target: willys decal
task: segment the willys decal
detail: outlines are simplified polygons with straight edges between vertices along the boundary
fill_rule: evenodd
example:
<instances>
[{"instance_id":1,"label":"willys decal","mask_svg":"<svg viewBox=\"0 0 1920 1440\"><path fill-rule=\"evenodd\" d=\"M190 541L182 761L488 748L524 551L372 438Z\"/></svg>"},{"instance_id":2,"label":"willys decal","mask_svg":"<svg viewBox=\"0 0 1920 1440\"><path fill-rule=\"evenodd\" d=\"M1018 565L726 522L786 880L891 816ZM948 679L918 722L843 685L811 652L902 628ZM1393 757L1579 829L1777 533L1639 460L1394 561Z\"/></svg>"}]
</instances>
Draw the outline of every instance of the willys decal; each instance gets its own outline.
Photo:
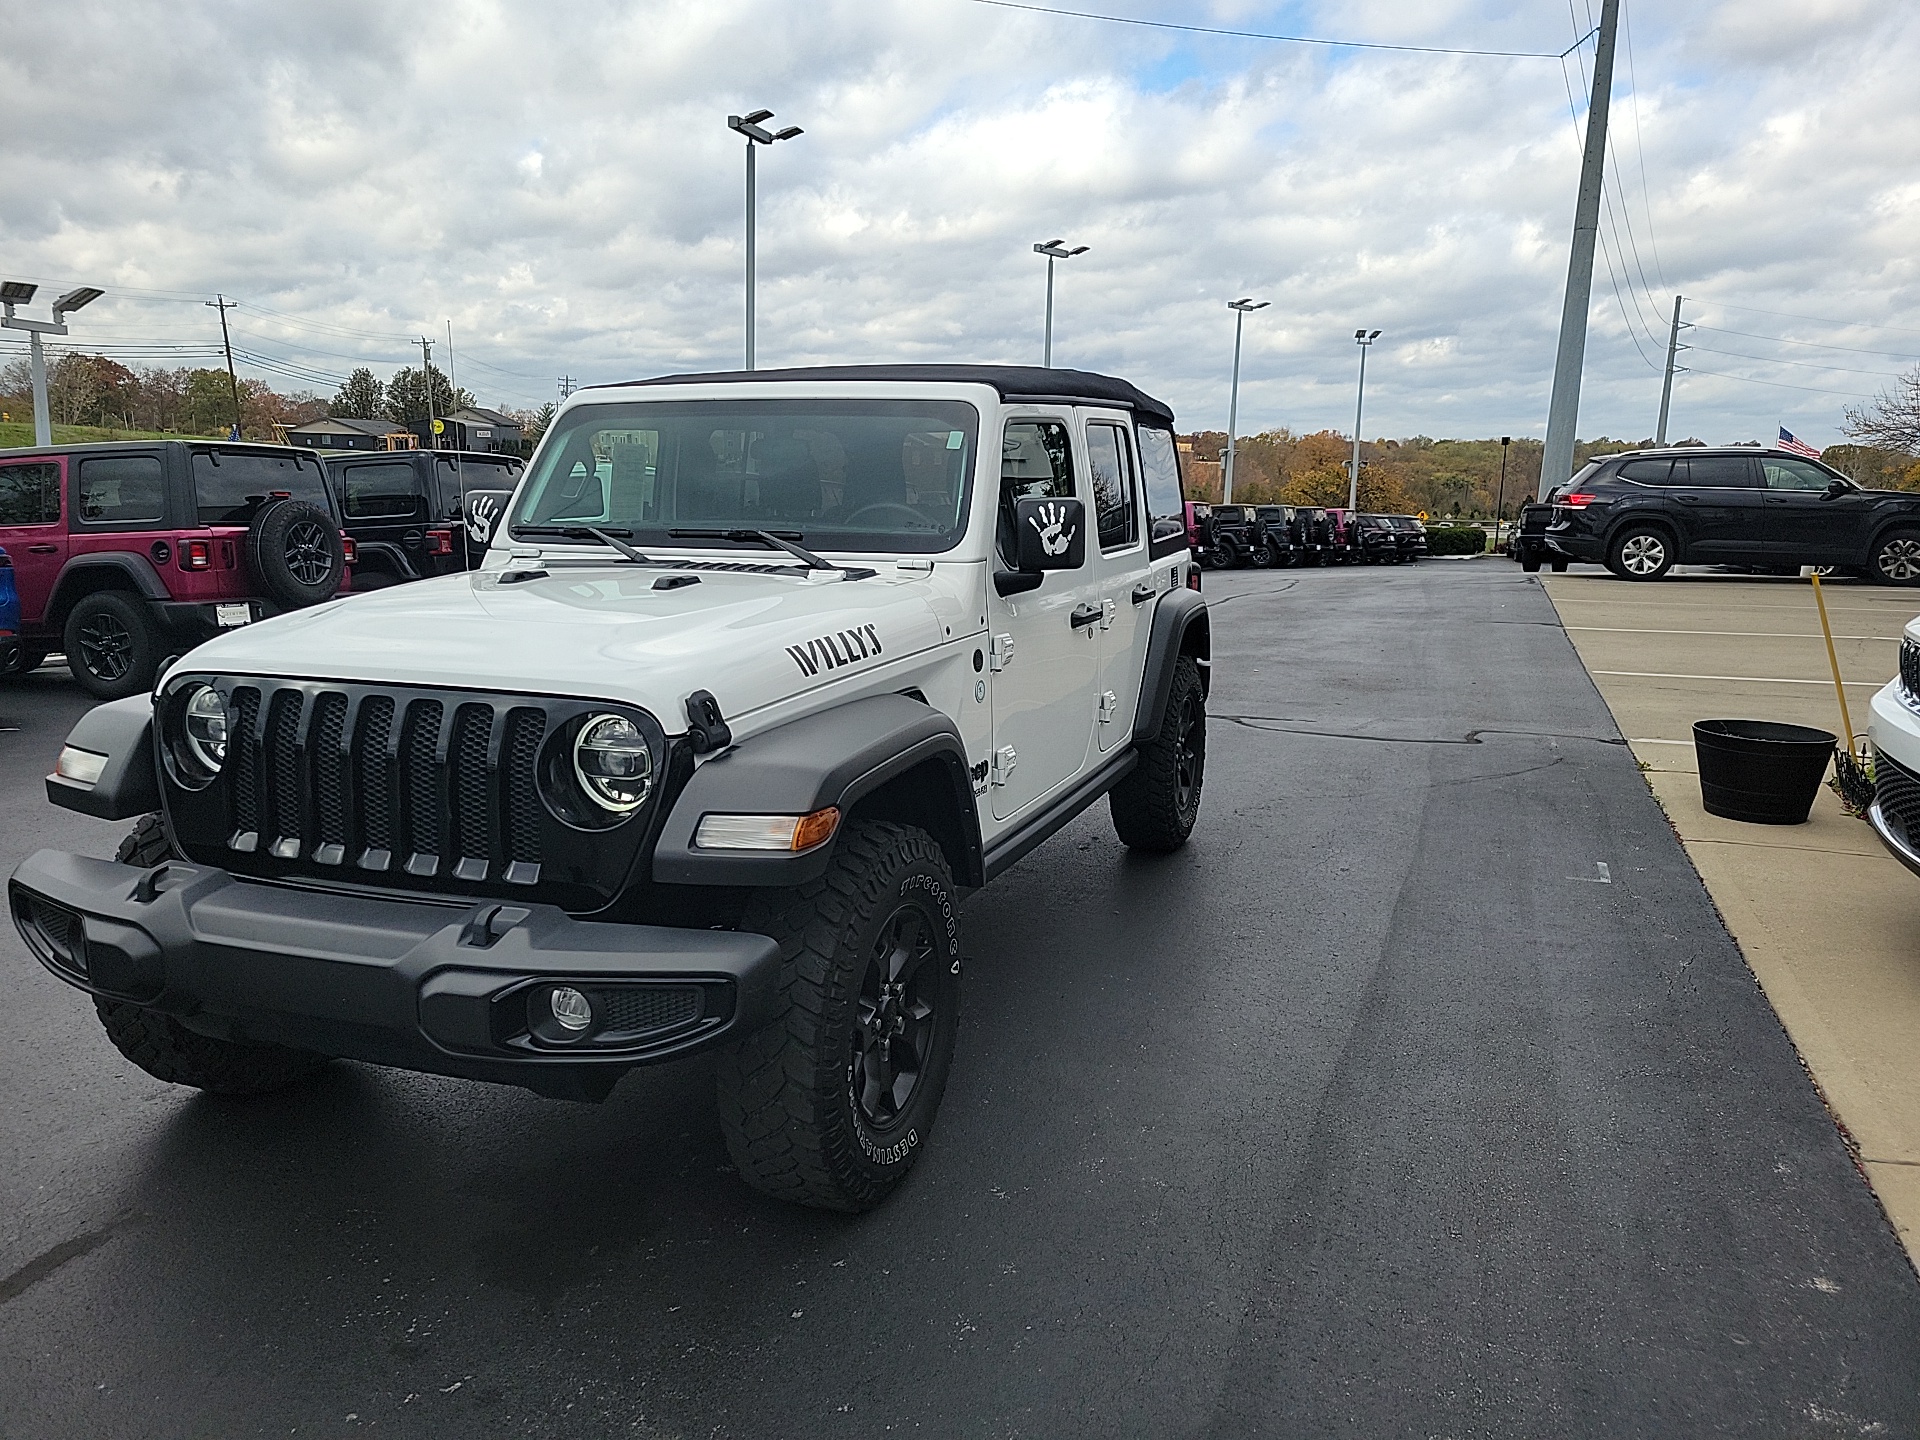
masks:
<instances>
[{"instance_id":1,"label":"willys decal","mask_svg":"<svg viewBox=\"0 0 1920 1440\"><path fill-rule=\"evenodd\" d=\"M832 670L880 655L883 651L875 626L868 624L810 640L803 645L791 645L785 649L805 676L817 675L822 667Z\"/></svg>"}]
</instances>

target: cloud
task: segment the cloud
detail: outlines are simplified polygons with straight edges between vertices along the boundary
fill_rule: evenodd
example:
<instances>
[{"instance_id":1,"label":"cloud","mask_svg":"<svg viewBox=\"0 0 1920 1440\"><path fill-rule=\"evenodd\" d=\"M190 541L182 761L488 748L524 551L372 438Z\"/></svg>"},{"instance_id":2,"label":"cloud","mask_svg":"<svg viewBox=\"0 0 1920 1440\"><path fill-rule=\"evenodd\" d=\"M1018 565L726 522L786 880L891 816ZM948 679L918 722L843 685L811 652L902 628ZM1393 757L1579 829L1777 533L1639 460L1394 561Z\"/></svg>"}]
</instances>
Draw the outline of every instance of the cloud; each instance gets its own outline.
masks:
<instances>
[{"instance_id":1,"label":"cloud","mask_svg":"<svg viewBox=\"0 0 1920 1440\"><path fill-rule=\"evenodd\" d=\"M1038 360L1044 268L1029 246L1057 234L1093 247L1058 273L1056 359L1133 377L1199 427L1224 424L1233 295L1274 301L1247 324L1242 425L1350 425L1356 325L1385 330L1369 368L1368 433L1540 434L1565 275L1580 138L1558 62L1347 52L1173 34L938 0L704 0L700 3L239 4L239 0L75 0L20 12L1 59L0 269L115 291L75 323L77 343L208 342L218 336L201 295L238 294L247 347L325 375L408 363L408 338L453 324L464 382L495 403L536 404L562 372L588 381L737 364L741 341L743 147L723 117L763 105L807 133L760 154L761 361ZM1676 386L1675 429L1719 440L1769 435L1775 421L1831 441L1843 405L1910 361L1781 343L1782 339L1920 354L1920 303L1910 246L1919 194L1908 177L1920 115L1909 89L1920 21L1890 6L1748 2L1631 11L1633 49L1616 76L1610 255L1596 267L1581 433L1650 434L1672 293L1703 296L1690 364L1770 384L1687 375ZM1127 13L1237 27L1432 44L1557 51L1573 39L1570 23L1513 3L1183 6L1136 0Z\"/></svg>"}]
</instances>

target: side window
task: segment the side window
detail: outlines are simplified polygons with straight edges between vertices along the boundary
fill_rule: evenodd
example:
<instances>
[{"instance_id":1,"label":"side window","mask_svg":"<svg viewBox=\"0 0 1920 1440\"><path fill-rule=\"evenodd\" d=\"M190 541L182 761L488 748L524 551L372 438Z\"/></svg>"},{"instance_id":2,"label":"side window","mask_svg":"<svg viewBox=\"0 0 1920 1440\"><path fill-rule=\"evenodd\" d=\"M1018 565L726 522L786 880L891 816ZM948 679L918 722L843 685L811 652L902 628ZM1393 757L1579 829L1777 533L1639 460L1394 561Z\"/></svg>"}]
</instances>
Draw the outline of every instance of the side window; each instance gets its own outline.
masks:
<instances>
[{"instance_id":1,"label":"side window","mask_svg":"<svg viewBox=\"0 0 1920 1440\"><path fill-rule=\"evenodd\" d=\"M1624 463L1618 473L1620 479L1647 485L1666 486L1674 463L1667 459L1652 460L1635 460ZM1684 481L1684 468L1681 476Z\"/></svg>"},{"instance_id":2,"label":"side window","mask_svg":"<svg viewBox=\"0 0 1920 1440\"><path fill-rule=\"evenodd\" d=\"M1014 503L1021 499L1072 498L1076 495L1069 429L1063 421L1020 421L1008 422L1002 441L1001 482L997 536L1002 563L1012 566L1017 558L1013 536Z\"/></svg>"},{"instance_id":3,"label":"side window","mask_svg":"<svg viewBox=\"0 0 1920 1440\"><path fill-rule=\"evenodd\" d=\"M344 511L348 520L360 520L414 517L419 511L419 488L417 474L413 465L405 462L382 462L347 466L342 473Z\"/></svg>"},{"instance_id":4,"label":"side window","mask_svg":"<svg viewBox=\"0 0 1920 1440\"><path fill-rule=\"evenodd\" d=\"M1768 456L1761 461L1767 487L1772 490L1785 490L1825 492L1833 478L1817 467L1804 461Z\"/></svg>"},{"instance_id":5,"label":"side window","mask_svg":"<svg viewBox=\"0 0 1920 1440\"><path fill-rule=\"evenodd\" d=\"M1172 431L1142 426L1136 430L1151 539L1178 538L1184 543L1185 531L1182 491L1175 443Z\"/></svg>"},{"instance_id":6,"label":"side window","mask_svg":"<svg viewBox=\"0 0 1920 1440\"><path fill-rule=\"evenodd\" d=\"M84 457L79 464L77 493L79 518L90 523L135 523L160 521L164 514L164 479L161 461L153 456Z\"/></svg>"},{"instance_id":7,"label":"side window","mask_svg":"<svg viewBox=\"0 0 1920 1440\"><path fill-rule=\"evenodd\" d=\"M1103 550L1121 549L1132 544L1138 539L1137 499L1131 452L1122 428L1113 424L1095 423L1087 427L1090 474L1100 545Z\"/></svg>"},{"instance_id":8,"label":"side window","mask_svg":"<svg viewBox=\"0 0 1920 1440\"><path fill-rule=\"evenodd\" d=\"M36 461L0 466L0 526L19 526L57 523L60 517L60 464L55 461Z\"/></svg>"},{"instance_id":9,"label":"side window","mask_svg":"<svg viewBox=\"0 0 1920 1440\"><path fill-rule=\"evenodd\" d=\"M1708 488L1758 488L1762 483L1750 456L1698 456L1676 461L1673 483ZM1686 480L1682 480L1681 472L1683 465L1687 473Z\"/></svg>"}]
</instances>

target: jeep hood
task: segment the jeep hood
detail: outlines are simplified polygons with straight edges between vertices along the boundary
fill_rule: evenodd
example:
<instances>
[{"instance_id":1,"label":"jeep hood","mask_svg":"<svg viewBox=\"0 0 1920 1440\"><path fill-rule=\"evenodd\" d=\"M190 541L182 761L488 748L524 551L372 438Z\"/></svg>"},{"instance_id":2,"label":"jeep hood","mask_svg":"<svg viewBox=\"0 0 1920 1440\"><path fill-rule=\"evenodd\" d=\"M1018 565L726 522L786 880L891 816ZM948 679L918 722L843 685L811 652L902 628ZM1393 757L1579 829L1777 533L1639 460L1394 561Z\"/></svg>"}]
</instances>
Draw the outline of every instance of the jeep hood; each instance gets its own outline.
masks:
<instances>
[{"instance_id":1,"label":"jeep hood","mask_svg":"<svg viewBox=\"0 0 1920 1440\"><path fill-rule=\"evenodd\" d=\"M936 645L944 633L927 578L880 576L859 580L765 573L674 571L654 567L554 565L545 577L501 583L501 571L473 571L351 596L230 632L194 650L186 662L196 669L239 674L621 700L649 709L672 734L685 728L685 698L696 690L711 690L729 718ZM698 573L699 582L655 589L663 577Z\"/></svg>"}]
</instances>

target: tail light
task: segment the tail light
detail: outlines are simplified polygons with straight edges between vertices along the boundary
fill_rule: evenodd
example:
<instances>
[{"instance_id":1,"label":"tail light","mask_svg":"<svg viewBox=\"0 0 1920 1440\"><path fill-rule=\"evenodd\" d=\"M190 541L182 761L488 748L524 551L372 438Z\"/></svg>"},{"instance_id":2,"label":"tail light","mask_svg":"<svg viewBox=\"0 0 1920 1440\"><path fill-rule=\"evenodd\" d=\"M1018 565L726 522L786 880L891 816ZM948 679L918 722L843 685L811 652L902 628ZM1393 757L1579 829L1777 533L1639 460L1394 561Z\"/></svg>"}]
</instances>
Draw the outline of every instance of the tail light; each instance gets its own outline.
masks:
<instances>
[{"instance_id":1,"label":"tail light","mask_svg":"<svg viewBox=\"0 0 1920 1440\"><path fill-rule=\"evenodd\" d=\"M1560 497L1559 503L1570 508L1585 508L1600 498L1596 494L1575 492Z\"/></svg>"},{"instance_id":2,"label":"tail light","mask_svg":"<svg viewBox=\"0 0 1920 1440\"><path fill-rule=\"evenodd\" d=\"M357 547L354 539L342 532L341 536L344 564L350 567L357 562Z\"/></svg>"},{"instance_id":3,"label":"tail light","mask_svg":"<svg viewBox=\"0 0 1920 1440\"><path fill-rule=\"evenodd\" d=\"M433 529L425 532L425 553L434 556L450 556L453 552L451 530Z\"/></svg>"},{"instance_id":4,"label":"tail light","mask_svg":"<svg viewBox=\"0 0 1920 1440\"><path fill-rule=\"evenodd\" d=\"M1197 564L1189 565L1186 582L1187 589L1197 592L1201 591L1201 573L1200 568Z\"/></svg>"},{"instance_id":5,"label":"tail light","mask_svg":"<svg viewBox=\"0 0 1920 1440\"><path fill-rule=\"evenodd\" d=\"M211 542L206 540L190 540L182 541L179 548L179 562L182 569L189 571L204 571L211 568Z\"/></svg>"}]
</instances>

